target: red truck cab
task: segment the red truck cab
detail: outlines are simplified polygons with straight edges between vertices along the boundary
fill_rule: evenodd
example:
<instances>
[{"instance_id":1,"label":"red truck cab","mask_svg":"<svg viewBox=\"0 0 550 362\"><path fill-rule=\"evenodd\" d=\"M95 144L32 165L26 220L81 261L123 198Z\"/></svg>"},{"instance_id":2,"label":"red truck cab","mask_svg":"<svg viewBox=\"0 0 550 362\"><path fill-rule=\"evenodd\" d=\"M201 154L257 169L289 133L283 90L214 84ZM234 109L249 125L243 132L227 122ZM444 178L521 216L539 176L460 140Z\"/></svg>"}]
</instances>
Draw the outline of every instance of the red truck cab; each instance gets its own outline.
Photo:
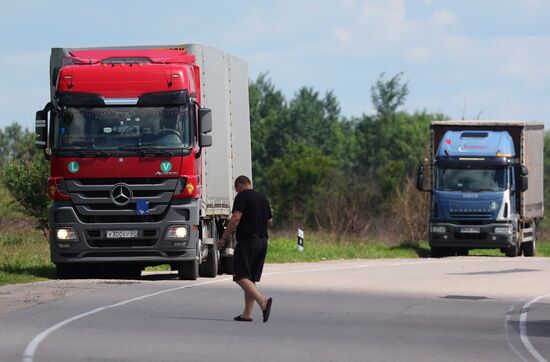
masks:
<instances>
[{"instance_id":1,"label":"red truck cab","mask_svg":"<svg viewBox=\"0 0 550 362\"><path fill-rule=\"evenodd\" d=\"M211 146L211 111L200 106L200 70L194 56L181 49L95 49L91 50L65 50L65 56L56 65L52 54L52 100L36 117L37 146L46 150L51 163L51 176L48 182L48 193L53 202L49 214L51 255L60 277L69 277L95 266L113 266L135 276L147 265L168 264L179 271L181 279L197 279L202 254L207 259L216 257L200 250L202 227L199 219L202 188L202 148ZM201 274L212 277L217 275L216 260L208 260Z\"/></svg>"}]
</instances>

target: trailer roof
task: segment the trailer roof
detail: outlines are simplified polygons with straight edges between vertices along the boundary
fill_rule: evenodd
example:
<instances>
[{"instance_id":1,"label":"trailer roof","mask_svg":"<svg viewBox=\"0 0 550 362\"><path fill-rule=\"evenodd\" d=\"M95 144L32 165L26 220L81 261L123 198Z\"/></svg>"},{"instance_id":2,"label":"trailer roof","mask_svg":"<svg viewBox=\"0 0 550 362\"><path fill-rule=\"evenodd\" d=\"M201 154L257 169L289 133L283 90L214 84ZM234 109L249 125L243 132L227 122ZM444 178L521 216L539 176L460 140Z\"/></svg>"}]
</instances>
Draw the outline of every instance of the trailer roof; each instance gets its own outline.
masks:
<instances>
[{"instance_id":1,"label":"trailer roof","mask_svg":"<svg viewBox=\"0 0 550 362\"><path fill-rule=\"evenodd\" d=\"M448 121L432 121L431 124L433 126L488 126L523 126L521 127L528 126L539 126L544 129L544 123L540 121L530 121L508 120L450 120Z\"/></svg>"}]
</instances>

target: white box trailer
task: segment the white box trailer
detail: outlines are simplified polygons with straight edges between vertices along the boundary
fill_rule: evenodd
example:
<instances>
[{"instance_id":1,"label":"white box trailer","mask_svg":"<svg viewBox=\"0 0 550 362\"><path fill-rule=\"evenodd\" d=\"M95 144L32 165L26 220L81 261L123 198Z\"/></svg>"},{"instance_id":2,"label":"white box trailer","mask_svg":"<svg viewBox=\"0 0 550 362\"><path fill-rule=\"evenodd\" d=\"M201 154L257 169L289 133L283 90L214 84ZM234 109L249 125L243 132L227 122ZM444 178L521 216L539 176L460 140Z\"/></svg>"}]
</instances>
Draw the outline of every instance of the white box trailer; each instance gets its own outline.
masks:
<instances>
[{"instance_id":1,"label":"white box trailer","mask_svg":"<svg viewBox=\"0 0 550 362\"><path fill-rule=\"evenodd\" d=\"M252 179L250 125L248 87L248 71L246 62L240 59L216 49L202 45L182 45L191 54L195 55L201 71L201 106L212 109L213 125L212 135L213 139L213 146L204 150L203 168L204 201L206 205L206 214L211 215L229 214L235 194L233 182L239 175L244 175Z\"/></svg>"},{"instance_id":2,"label":"white box trailer","mask_svg":"<svg viewBox=\"0 0 550 362\"><path fill-rule=\"evenodd\" d=\"M203 166L203 214L208 215L230 215L235 193L233 183L238 176L244 175L252 179L251 146L248 83L248 67L245 61L220 50L200 44L179 44L177 45L164 45L78 48L82 49L184 49L190 54L194 55L201 71L201 106L212 110L213 128L211 133L213 140L213 146L204 149ZM70 48L53 48L50 60L51 92L52 100L55 93L55 80L57 76L56 69L60 68L64 56L69 56Z\"/></svg>"}]
</instances>

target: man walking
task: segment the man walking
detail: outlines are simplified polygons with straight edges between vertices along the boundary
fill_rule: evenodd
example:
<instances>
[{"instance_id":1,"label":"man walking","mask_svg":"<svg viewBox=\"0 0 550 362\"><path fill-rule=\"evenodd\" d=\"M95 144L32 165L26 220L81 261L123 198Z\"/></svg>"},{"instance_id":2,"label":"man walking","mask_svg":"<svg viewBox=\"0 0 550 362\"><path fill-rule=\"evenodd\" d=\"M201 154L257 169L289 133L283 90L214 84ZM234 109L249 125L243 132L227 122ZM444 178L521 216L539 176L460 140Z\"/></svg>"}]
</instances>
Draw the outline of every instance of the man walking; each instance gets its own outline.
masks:
<instances>
[{"instance_id":1,"label":"man walking","mask_svg":"<svg viewBox=\"0 0 550 362\"><path fill-rule=\"evenodd\" d=\"M231 218L227 227L219 241L219 247L222 248L236 229L237 242L233 257L233 280L244 290L244 309L243 313L235 317L235 321L252 321L254 302L258 303L263 313L263 323L267 322L270 314L272 299L262 295L255 284L260 280L267 251L268 225L272 225L272 216L269 202L265 196L253 190L250 179L245 176L239 176L235 181L235 189L238 194L235 198Z\"/></svg>"}]
</instances>

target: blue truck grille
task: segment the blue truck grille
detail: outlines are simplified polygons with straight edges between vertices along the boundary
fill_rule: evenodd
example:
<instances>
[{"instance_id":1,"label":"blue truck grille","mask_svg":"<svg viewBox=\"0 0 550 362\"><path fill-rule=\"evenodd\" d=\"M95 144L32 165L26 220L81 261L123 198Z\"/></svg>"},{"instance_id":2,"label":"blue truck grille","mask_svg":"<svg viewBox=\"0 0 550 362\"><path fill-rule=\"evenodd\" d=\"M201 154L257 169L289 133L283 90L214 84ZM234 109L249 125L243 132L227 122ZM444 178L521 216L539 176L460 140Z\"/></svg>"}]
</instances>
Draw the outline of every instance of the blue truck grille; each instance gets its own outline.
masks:
<instances>
[{"instance_id":1,"label":"blue truck grille","mask_svg":"<svg viewBox=\"0 0 550 362\"><path fill-rule=\"evenodd\" d=\"M479 219L483 220L490 219L494 216L491 212L471 212L465 211L461 212L459 211L449 212L450 217L456 219Z\"/></svg>"}]
</instances>

